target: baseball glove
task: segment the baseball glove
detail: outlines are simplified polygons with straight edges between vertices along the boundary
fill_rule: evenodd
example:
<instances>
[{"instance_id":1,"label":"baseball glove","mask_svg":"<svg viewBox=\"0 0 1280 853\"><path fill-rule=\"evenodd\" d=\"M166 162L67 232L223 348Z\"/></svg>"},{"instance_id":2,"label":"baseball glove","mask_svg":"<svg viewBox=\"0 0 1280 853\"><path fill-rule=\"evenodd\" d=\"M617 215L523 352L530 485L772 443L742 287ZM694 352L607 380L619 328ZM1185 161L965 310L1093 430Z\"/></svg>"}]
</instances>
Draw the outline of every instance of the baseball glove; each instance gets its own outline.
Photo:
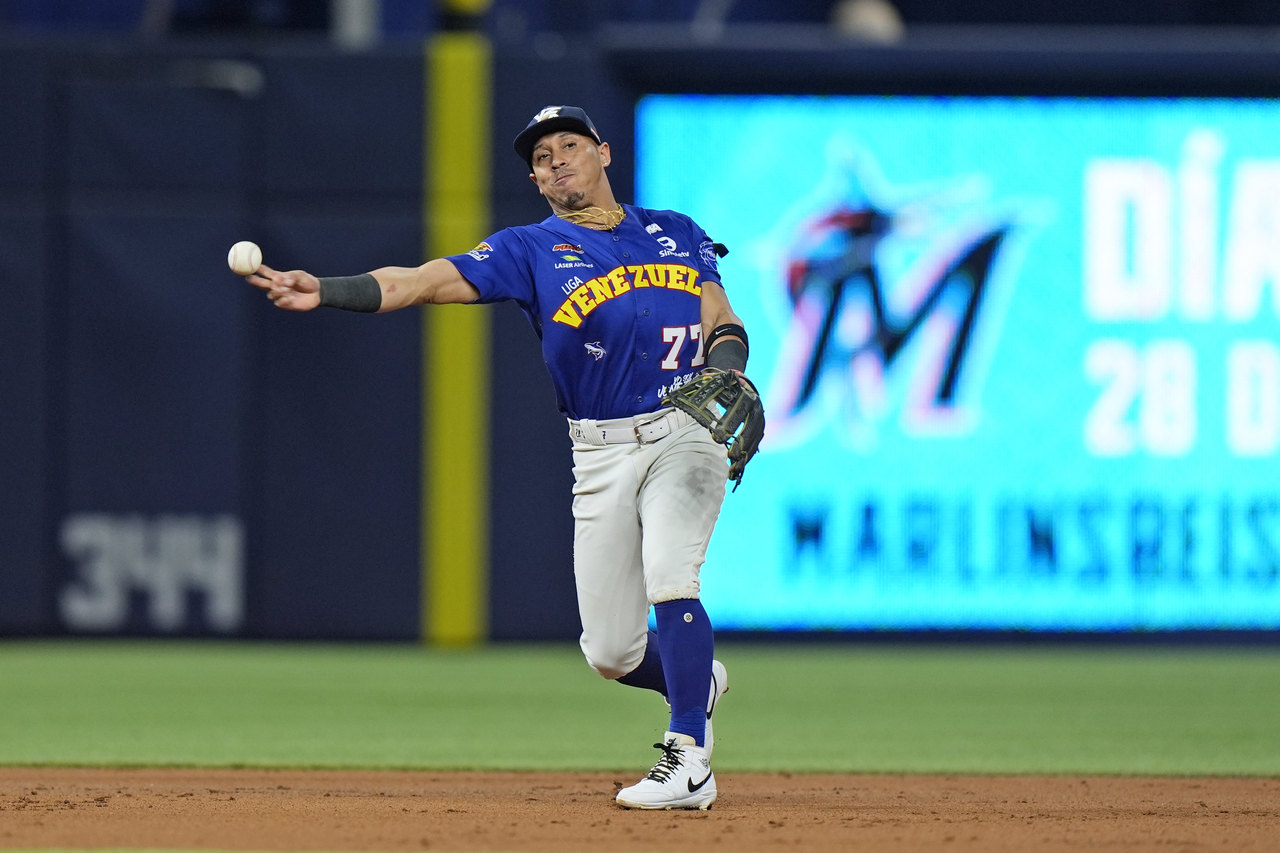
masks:
<instances>
[{"instance_id":1,"label":"baseball glove","mask_svg":"<svg viewBox=\"0 0 1280 853\"><path fill-rule=\"evenodd\" d=\"M740 483L744 468L757 451L765 430L764 410L757 391L747 378L736 373L708 367L690 382L668 394L662 403L685 411L710 431L713 438L728 448L729 478L735 482L734 491Z\"/></svg>"}]
</instances>

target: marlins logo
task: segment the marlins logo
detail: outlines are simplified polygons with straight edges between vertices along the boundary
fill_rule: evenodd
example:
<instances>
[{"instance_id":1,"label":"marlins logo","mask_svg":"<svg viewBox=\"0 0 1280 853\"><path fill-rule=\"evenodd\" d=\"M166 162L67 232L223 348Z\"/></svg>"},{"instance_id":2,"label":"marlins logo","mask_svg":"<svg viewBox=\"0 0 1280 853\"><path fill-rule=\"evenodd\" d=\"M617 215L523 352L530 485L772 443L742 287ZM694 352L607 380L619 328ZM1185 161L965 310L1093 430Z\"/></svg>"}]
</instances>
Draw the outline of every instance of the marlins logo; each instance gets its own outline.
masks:
<instances>
[{"instance_id":1,"label":"marlins logo","mask_svg":"<svg viewBox=\"0 0 1280 853\"><path fill-rule=\"evenodd\" d=\"M1007 262L1003 274L995 274L1018 219L971 198L966 209L956 209L956 191L913 199L895 209L877 202L881 195L903 196L888 189L864 152L829 165L832 172L825 184L840 190L817 199L809 216L785 238L781 270L793 313L772 390L778 431L794 441L843 412L847 438L864 451L874 446L877 426L897 409L902 429L916 435L962 435L976 427L978 393L985 375L986 359L998 335L1012 270ZM883 264L884 247L914 249L889 254L915 259L890 269Z\"/></svg>"}]
</instances>

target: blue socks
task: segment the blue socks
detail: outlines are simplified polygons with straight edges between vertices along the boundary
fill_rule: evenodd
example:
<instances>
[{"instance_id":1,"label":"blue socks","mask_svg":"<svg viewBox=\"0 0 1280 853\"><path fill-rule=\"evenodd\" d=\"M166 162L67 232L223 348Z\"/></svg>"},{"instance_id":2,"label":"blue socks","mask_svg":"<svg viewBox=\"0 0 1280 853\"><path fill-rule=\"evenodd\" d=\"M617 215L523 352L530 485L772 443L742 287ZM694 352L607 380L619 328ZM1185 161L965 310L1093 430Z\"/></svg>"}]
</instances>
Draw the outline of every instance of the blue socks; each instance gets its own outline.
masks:
<instances>
[{"instance_id":1,"label":"blue socks","mask_svg":"<svg viewBox=\"0 0 1280 853\"><path fill-rule=\"evenodd\" d=\"M711 669L714 650L713 631L709 618L698 599L683 599L656 604L654 608L657 626L657 644L671 708L671 719L669 731L693 737L698 746L703 746L706 722L706 708L711 682ZM652 648L654 638L651 633L649 642ZM645 661L650 656L646 650Z\"/></svg>"},{"instance_id":2,"label":"blue socks","mask_svg":"<svg viewBox=\"0 0 1280 853\"><path fill-rule=\"evenodd\" d=\"M657 636L655 632L649 630L647 644L642 661L633 671L617 679L620 683L630 686L657 691L663 695L667 695L667 688Z\"/></svg>"},{"instance_id":3,"label":"blue socks","mask_svg":"<svg viewBox=\"0 0 1280 853\"><path fill-rule=\"evenodd\" d=\"M710 691L711 667L714 650L712 626L700 600L684 599L654 605L659 632L650 631L643 659L633 671L617 679L622 684L656 691L666 696L671 706L670 731L692 736L700 747L704 745L707 699Z\"/></svg>"}]
</instances>

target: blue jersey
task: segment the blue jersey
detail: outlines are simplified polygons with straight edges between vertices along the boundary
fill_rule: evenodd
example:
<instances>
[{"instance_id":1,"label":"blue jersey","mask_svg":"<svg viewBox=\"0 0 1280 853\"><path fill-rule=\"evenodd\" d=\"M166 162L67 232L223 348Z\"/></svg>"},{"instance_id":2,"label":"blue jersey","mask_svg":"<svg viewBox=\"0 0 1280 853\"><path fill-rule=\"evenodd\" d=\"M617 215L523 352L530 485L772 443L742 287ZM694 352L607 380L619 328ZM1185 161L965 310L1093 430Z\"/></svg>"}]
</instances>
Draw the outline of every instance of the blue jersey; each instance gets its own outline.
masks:
<instances>
[{"instance_id":1,"label":"blue jersey","mask_svg":"<svg viewBox=\"0 0 1280 853\"><path fill-rule=\"evenodd\" d=\"M655 411L666 393L688 382L702 368L705 358L701 330L701 291L705 282L720 282L713 242L691 218L675 212L644 209L627 205L625 218L614 231L598 231L551 216L539 224L509 228L494 234L470 252L448 258L480 292L480 303L512 300L520 306L539 335L561 411L571 418L612 419Z\"/></svg>"}]
</instances>

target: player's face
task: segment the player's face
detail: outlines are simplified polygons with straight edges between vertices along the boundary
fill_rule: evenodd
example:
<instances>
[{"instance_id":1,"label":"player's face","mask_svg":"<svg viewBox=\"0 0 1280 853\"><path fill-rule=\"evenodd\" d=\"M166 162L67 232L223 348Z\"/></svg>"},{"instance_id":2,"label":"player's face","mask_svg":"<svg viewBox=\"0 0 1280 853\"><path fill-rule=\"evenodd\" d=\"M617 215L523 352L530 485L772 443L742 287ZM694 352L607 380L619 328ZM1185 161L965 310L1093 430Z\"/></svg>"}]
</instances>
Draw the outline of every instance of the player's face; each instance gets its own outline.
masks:
<instances>
[{"instance_id":1,"label":"player's face","mask_svg":"<svg viewBox=\"0 0 1280 853\"><path fill-rule=\"evenodd\" d=\"M608 143L596 144L591 138L569 131L550 133L538 140L532 153L533 180L554 208L577 210L600 204L601 187L607 185L603 170L610 162Z\"/></svg>"}]
</instances>

